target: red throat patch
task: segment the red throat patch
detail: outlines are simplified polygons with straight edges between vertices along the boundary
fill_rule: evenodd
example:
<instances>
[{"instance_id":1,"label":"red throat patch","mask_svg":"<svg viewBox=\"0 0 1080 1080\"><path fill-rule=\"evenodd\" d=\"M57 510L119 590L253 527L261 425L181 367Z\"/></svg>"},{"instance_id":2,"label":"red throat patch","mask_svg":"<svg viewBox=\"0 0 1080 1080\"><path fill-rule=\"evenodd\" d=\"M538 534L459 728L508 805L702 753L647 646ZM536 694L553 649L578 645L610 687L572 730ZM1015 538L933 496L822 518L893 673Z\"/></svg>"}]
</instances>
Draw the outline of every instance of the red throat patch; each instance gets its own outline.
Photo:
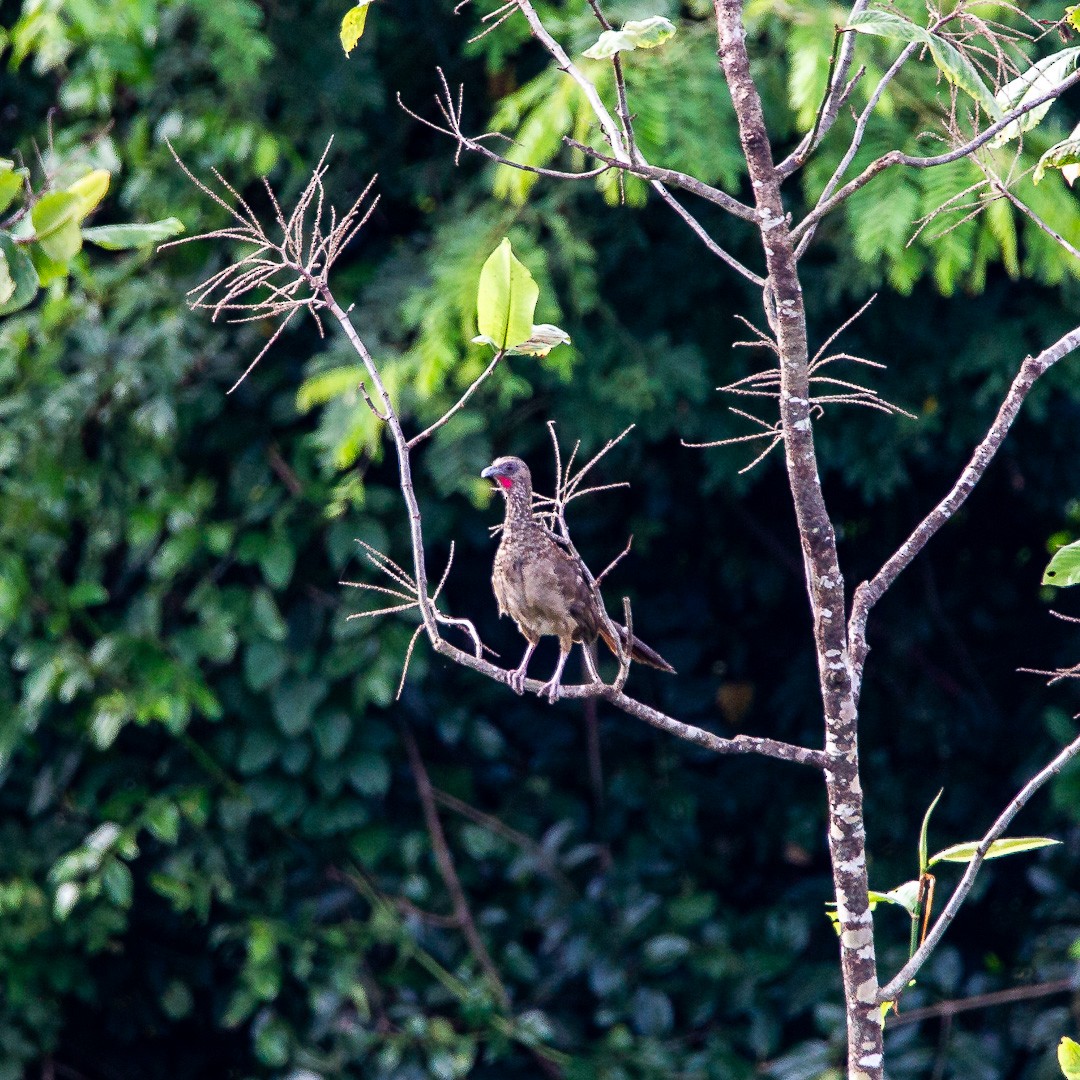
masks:
<instances>
[{"instance_id":1,"label":"red throat patch","mask_svg":"<svg viewBox=\"0 0 1080 1080\"><path fill-rule=\"evenodd\" d=\"M504 475L498 475L496 478L501 486L505 489L508 490L512 488L512 482L510 478Z\"/></svg>"}]
</instances>

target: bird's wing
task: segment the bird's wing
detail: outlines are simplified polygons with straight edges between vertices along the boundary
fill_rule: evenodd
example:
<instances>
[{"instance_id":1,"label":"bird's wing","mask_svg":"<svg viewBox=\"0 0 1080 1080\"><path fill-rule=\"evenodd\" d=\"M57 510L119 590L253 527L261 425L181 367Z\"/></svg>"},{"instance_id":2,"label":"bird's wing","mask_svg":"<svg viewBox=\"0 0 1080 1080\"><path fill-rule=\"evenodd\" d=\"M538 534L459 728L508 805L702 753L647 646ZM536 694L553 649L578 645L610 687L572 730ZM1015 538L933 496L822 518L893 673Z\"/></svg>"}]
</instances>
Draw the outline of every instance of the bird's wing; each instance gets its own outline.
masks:
<instances>
[{"instance_id":1,"label":"bird's wing","mask_svg":"<svg viewBox=\"0 0 1080 1080\"><path fill-rule=\"evenodd\" d=\"M592 593L576 561L546 535L538 545L534 557L526 561L524 568L524 588L527 605L531 608L544 610L566 625L567 630L578 641L582 635L587 639L593 640L600 619Z\"/></svg>"}]
</instances>

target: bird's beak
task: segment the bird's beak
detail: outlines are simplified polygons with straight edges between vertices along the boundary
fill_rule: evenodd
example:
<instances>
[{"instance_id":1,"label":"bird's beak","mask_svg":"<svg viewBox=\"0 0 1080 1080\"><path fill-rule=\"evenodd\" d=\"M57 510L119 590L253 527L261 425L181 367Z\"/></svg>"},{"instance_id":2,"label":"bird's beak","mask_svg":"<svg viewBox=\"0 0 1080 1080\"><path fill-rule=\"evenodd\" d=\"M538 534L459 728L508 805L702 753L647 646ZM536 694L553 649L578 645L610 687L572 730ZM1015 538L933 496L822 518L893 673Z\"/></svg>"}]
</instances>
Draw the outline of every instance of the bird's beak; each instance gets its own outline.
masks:
<instances>
[{"instance_id":1,"label":"bird's beak","mask_svg":"<svg viewBox=\"0 0 1080 1080\"><path fill-rule=\"evenodd\" d=\"M500 470L496 465L491 465L484 469L481 474L481 478L486 478L491 479L500 475Z\"/></svg>"}]
</instances>

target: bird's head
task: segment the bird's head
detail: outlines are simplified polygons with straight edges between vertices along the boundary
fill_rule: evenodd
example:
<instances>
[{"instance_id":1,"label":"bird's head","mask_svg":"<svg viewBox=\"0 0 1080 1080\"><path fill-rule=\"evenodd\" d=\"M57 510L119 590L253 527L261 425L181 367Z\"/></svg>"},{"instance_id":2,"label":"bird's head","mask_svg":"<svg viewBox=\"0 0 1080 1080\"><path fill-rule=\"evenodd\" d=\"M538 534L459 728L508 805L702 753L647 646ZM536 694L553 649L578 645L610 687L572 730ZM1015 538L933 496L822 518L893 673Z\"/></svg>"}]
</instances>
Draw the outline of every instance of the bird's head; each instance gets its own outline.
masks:
<instances>
[{"instance_id":1,"label":"bird's head","mask_svg":"<svg viewBox=\"0 0 1080 1080\"><path fill-rule=\"evenodd\" d=\"M523 492L531 492L531 479L528 467L519 457L505 456L497 459L481 473L481 477L491 479L497 483L504 494Z\"/></svg>"}]
</instances>

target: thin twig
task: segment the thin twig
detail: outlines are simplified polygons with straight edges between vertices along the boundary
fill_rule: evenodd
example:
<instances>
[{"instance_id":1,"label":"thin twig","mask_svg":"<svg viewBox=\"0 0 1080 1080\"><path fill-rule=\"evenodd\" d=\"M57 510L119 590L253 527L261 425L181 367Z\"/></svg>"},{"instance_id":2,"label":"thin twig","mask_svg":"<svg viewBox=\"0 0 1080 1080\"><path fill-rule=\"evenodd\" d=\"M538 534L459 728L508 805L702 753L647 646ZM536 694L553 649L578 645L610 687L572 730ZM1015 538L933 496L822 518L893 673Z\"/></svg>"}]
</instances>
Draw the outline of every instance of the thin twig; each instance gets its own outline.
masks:
<instances>
[{"instance_id":1,"label":"thin twig","mask_svg":"<svg viewBox=\"0 0 1080 1080\"><path fill-rule=\"evenodd\" d=\"M414 737L409 727L403 722L401 726L402 736L440 875L450 896L455 917L474 955L503 1009L509 1011L511 1004L508 992L485 944L480 935L463 889L438 815L433 788Z\"/></svg>"}]
</instances>

